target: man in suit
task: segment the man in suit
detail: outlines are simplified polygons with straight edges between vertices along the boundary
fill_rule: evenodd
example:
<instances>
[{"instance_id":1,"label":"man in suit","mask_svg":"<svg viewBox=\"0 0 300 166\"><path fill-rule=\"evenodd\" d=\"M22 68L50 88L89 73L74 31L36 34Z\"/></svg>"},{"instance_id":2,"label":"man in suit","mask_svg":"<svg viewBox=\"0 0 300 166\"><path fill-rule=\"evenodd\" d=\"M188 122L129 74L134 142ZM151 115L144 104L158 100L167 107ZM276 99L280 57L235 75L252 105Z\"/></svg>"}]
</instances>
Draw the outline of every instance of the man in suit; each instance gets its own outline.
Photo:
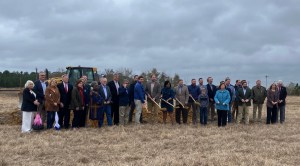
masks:
<instances>
[{"instance_id":1,"label":"man in suit","mask_svg":"<svg viewBox=\"0 0 300 166\"><path fill-rule=\"evenodd\" d=\"M106 114L108 126L112 126L111 106L112 96L109 86L107 86L107 79L105 78L100 78L101 85L99 85L99 93L104 100L103 101L103 106L101 110L100 111L100 115L97 115L98 119L99 117L98 126L101 127L103 126L104 118L104 113Z\"/></svg>"},{"instance_id":2,"label":"man in suit","mask_svg":"<svg viewBox=\"0 0 300 166\"><path fill-rule=\"evenodd\" d=\"M207 93L209 97L209 101L208 114L208 118L210 114L211 118L211 121L215 120L215 113L216 115L215 108L215 103L214 99L217 89L218 88L214 85L213 84L213 79L212 77L208 77L207 80L208 84L206 85Z\"/></svg>"},{"instance_id":3,"label":"man in suit","mask_svg":"<svg viewBox=\"0 0 300 166\"><path fill-rule=\"evenodd\" d=\"M118 125L119 123L119 103L118 90L120 86L119 79L119 74L117 73L116 72L113 76L113 80L107 83L109 84L107 84L109 87L111 92L112 98L112 102L111 107L112 115L114 123L114 125Z\"/></svg>"},{"instance_id":4,"label":"man in suit","mask_svg":"<svg viewBox=\"0 0 300 166\"><path fill-rule=\"evenodd\" d=\"M184 85L182 79L180 79L176 88L175 86L175 98L180 101L180 104L177 100L176 103L177 107L180 107L176 109L176 122L179 124L181 124L181 113L182 115L183 123L186 124L187 124L188 114L188 108L187 108L189 97L189 92L187 86Z\"/></svg>"},{"instance_id":5,"label":"man in suit","mask_svg":"<svg viewBox=\"0 0 300 166\"><path fill-rule=\"evenodd\" d=\"M84 74L81 78L83 82L83 88L85 103L84 112L83 116L84 115L80 121L79 127L85 127L87 125L88 119L88 114L90 99L90 94L91 86L87 83L88 77L85 75Z\"/></svg>"},{"instance_id":6,"label":"man in suit","mask_svg":"<svg viewBox=\"0 0 300 166\"><path fill-rule=\"evenodd\" d=\"M283 86L283 82L284 81L280 80L279 79L278 84L279 99L278 106L278 110L280 113L280 123L284 123L285 119L285 108L286 102L287 92L286 87Z\"/></svg>"},{"instance_id":7,"label":"man in suit","mask_svg":"<svg viewBox=\"0 0 300 166\"><path fill-rule=\"evenodd\" d=\"M147 82L145 89L145 90L147 97L148 110L150 111L151 115L150 122L155 124L158 123L158 109L159 109L157 105L149 98L151 98L157 103L159 103L159 101L161 93L161 87L159 83L158 84L156 76L157 75L153 74L151 76L151 81Z\"/></svg>"},{"instance_id":8,"label":"man in suit","mask_svg":"<svg viewBox=\"0 0 300 166\"><path fill-rule=\"evenodd\" d=\"M239 124L240 124L242 117L244 117L245 124L248 125L249 123L249 108L251 105L252 93L251 89L247 86L247 84L246 80L243 80L242 83L242 88L239 88L237 93L238 101L238 114L236 123Z\"/></svg>"},{"instance_id":9,"label":"man in suit","mask_svg":"<svg viewBox=\"0 0 300 166\"><path fill-rule=\"evenodd\" d=\"M57 86L59 90L60 94L61 107L59 113L58 111L59 119L59 124L60 126L66 128L64 129L68 129L70 125L70 111L69 107L71 99L72 92L73 86L67 82L69 82L69 80L68 75L64 74L62 77L62 83L58 84Z\"/></svg>"},{"instance_id":10,"label":"man in suit","mask_svg":"<svg viewBox=\"0 0 300 166\"><path fill-rule=\"evenodd\" d=\"M48 82L46 80L46 73L42 71L40 72L39 73L39 80L35 81L34 92L36 93L36 97L38 101L41 104L38 107L38 113L40 113L42 120L43 123L46 124L46 118L45 103L45 92L48 85Z\"/></svg>"}]
</instances>

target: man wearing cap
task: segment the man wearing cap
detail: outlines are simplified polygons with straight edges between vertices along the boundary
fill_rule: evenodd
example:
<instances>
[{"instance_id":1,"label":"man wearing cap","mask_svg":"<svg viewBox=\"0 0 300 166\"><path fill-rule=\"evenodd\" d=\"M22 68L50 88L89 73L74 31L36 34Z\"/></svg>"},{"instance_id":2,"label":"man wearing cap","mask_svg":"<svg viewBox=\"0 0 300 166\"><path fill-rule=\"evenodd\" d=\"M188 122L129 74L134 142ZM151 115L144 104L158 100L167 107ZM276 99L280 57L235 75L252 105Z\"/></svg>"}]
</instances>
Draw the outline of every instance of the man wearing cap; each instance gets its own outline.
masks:
<instances>
[{"instance_id":1,"label":"man wearing cap","mask_svg":"<svg viewBox=\"0 0 300 166\"><path fill-rule=\"evenodd\" d=\"M260 122L263 120L261 118L262 114L262 110L265 99L267 96L267 92L265 87L261 86L261 81L259 80L256 81L256 87L255 85L252 89L253 105L253 121L256 122L256 113L258 109L258 117L257 121Z\"/></svg>"}]
</instances>

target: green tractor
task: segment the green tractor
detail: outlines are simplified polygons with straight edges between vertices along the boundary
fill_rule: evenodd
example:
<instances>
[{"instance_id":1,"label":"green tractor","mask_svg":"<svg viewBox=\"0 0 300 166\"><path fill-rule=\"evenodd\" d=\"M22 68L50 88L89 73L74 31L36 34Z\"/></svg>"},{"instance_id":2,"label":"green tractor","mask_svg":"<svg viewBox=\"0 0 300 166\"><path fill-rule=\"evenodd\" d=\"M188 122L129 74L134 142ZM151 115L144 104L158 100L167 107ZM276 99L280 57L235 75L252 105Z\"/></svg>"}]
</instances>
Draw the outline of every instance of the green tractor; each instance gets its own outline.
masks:
<instances>
[{"instance_id":1,"label":"green tractor","mask_svg":"<svg viewBox=\"0 0 300 166\"><path fill-rule=\"evenodd\" d=\"M97 73L97 68L95 67L80 67L82 66L75 67L69 66L65 68L67 69L66 74L68 75L69 79L69 83L74 86L79 79L83 76L87 76L87 83L89 84L93 81L98 81L99 79L99 77ZM19 98L19 108L21 108L21 106L23 99L23 87L18 94ZM62 82L62 78L60 77L53 77L55 80L56 78L57 83L61 83ZM49 82L51 78L48 77L48 71L46 68L46 78L48 82ZM38 79L38 74L36 69L37 77Z\"/></svg>"}]
</instances>

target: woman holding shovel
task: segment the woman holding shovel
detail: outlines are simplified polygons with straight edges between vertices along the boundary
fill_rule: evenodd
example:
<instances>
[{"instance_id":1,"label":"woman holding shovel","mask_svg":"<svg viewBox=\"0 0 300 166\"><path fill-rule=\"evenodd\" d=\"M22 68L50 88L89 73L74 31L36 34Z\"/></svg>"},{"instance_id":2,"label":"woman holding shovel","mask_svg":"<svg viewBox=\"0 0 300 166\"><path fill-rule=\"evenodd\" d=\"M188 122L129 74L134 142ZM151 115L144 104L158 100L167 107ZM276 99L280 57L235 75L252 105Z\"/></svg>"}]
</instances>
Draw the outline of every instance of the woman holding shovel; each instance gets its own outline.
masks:
<instances>
[{"instance_id":1,"label":"woman holding shovel","mask_svg":"<svg viewBox=\"0 0 300 166\"><path fill-rule=\"evenodd\" d=\"M174 119L173 112L174 108L173 104L173 100L175 96L175 92L174 91L171 87L171 85L170 81L165 81L164 86L164 87L161 91L161 97L162 101L161 104L161 108L166 108L166 111L163 111L163 123L166 124L167 114L169 114L172 125L174 124Z\"/></svg>"}]
</instances>

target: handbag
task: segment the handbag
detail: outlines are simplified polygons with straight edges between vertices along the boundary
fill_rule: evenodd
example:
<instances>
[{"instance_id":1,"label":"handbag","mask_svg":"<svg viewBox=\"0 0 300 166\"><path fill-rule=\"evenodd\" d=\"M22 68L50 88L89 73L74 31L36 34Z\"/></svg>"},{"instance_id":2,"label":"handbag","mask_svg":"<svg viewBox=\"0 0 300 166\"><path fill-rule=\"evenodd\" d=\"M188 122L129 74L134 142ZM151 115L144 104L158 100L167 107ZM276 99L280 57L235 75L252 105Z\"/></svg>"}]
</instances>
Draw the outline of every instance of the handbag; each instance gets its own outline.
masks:
<instances>
[{"instance_id":1,"label":"handbag","mask_svg":"<svg viewBox=\"0 0 300 166\"><path fill-rule=\"evenodd\" d=\"M36 115L32 126L33 130L39 130L37 131L42 130L44 129L44 128L41 117L39 113L36 114Z\"/></svg>"}]
</instances>

